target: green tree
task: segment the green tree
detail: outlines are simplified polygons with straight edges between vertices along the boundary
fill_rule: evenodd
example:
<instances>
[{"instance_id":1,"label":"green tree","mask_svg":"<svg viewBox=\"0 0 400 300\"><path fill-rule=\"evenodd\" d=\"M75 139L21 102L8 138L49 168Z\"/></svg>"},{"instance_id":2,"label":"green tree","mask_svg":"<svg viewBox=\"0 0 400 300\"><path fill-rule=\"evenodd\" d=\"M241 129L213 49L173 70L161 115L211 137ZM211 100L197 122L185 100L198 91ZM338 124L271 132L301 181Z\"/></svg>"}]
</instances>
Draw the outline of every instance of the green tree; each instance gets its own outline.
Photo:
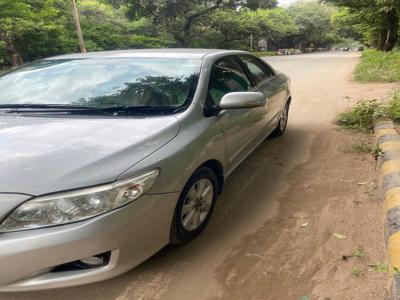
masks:
<instances>
[{"instance_id":1,"label":"green tree","mask_svg":"<svg viewBox=\"0 0 400 300\"><path fill-rule=\"evenodd\" d=\"M231 0L196 0L192 1L182 0L176 0L172 1L164 0L127 0L127 2L129 9L128 15L133 19L144 17L151 18L154 24L159 24L161 28L169 34L176 40L178 45L184 47L189 46L193 37L192 32L193 27L199 19L219 9L229 7L235 7L235 1Z\"/></svg>"},{"instance_id":2,"label":"green tree","mask_svg":"<svg viewBox=\"0 0 400 300\"><path fill-rule=\"evenodd\" d=\"M17 66L22 64L24 60L31 60L41 56L55 54L73 49L72 41L68 36L65 25L65 16L61 11L62 3L54 0L15 0L11 1L5 0L0 0L0 51L12 65Z\"/></svg>"},{"instance_id":3,"label":"green tree","mask_svg":"<svg viewBox=\"0 0 400 300\"><path fill-rule=\"evenodd\" d=\"M353 22L352 27L362 33L365 41L380 50L386 51L390 51L395 47L398 40L398 32L400 1L396 0L325 0L327 1L347 8L347 12L349 16L343 15L342 17L347 19L351 18Z\"/></svg>"},{"instance_id":4,"label":"green tree","mask_svg":"<svg viewBox=\"0 0 400 300\"><path fill-rule=\"evenodd\" d=\"M258 10L254 11L247 9L234 10L232 9L226 9L215 11L214 13L199 20L198 25L194 34L195 38L193 40L194 46L203 47L232 48L248 50L250 34L255 41L262 39L268 40L269 43L277 46L282 39L286 36L296 33L298 30L292 19L283 8L277 8L268 10Z\"/></svg>"},{"instance_id":5,"label":"green tree","mask_svg":"<svg viewBox=\"0 0 400 300\"><path fill-rule=\"evenodd\" d=\"M359 19L357 15L349 13L349 9L345 7L342 7L336 11L331 17L331 23L340 37L349 39L358 40L363 40L363 34L364 28L355 25L359 23Z\"/></svg>"},{"instance_id":6,"label":"green tree","mask_svg":"<svg viewBox=\"0 0 400 300\"><path fill-rule=\"evenodd\" d=\"M86 45L89 51L112 50L117 49L140 48L150 48L170 46L174 42L168 41L160 36L157 29L149 19L142 18L134 21L129 21L126 16L127 10L126 6L121 6L117 9L110 4L97 0L81 0L79 8L81 19L82 29L84 33L86 41Z\"/></svg>"},{"instance_id":7,"label":"green tree","mask_svg":"<svg viewBox=\"0 0 400 300\"><path fill-rule=\"evenodd\" d=\"M278 4L278 1L276 0L243 0L239 5L243 7L248 8L252 10L263 9L269 9L276 8Z\"/></svg>"},{"instance_id":8,"label":"green tree","mask_svg":"<svg viewBox=\"0 0 400 300\"><path fill-rule=\"evenodd\" d=\"M301 42L305 47L324 47L336 41L337 37L334 32L334 29L331 23L331 16L336 12L336 8L331 5L315 1L298 1L288 7L288 13L293 19L295 23L299 28L299 32L291 37L293 43Z\"/></svg>"},{"instance_id":9,"label":"green tree","mask_svg":"<svg viewBox=\"0 0 400 300\"><path fill-rule=\"evenodd\" d=\"M15 66L21 65L25 61L30 61L44 57L66 53L77 52L79 45L76 36L72 14L70 0L0 0L0 64L8 63ZM126 17L128 9L122 2L118 5L104 0L77 0L82 30L85 36L87 49L91 51L136 48L167 47L175 44L168 36L160 35L159 27L149 18L141 18L131 21Z\"/></svg>"}]
</instances>

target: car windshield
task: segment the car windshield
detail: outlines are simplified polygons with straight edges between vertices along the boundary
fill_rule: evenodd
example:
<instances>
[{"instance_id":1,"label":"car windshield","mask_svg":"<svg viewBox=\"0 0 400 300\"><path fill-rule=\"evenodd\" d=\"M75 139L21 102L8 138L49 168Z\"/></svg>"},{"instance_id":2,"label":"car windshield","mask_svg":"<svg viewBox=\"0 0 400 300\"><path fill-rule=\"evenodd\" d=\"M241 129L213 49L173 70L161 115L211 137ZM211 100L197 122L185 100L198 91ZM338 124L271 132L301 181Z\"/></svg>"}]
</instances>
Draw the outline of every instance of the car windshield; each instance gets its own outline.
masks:
<instances>
[{"instance_id":1,"label":"car windshield","mask_svg":"<svg viewBox=\"0 0 400 300\"><path fill-rule=\"evenodd\" d=\"M61 59L43 60L35 62L0 76L0 106L7 107L26 105L32 107L39 105L50 105L63 107L72 106L97 108L120 107L139 107L176 108L187 106L191 101L197 84L201 61L193 59L169 58L86 58L84 59Z\"/></svg>"}]
</instances>

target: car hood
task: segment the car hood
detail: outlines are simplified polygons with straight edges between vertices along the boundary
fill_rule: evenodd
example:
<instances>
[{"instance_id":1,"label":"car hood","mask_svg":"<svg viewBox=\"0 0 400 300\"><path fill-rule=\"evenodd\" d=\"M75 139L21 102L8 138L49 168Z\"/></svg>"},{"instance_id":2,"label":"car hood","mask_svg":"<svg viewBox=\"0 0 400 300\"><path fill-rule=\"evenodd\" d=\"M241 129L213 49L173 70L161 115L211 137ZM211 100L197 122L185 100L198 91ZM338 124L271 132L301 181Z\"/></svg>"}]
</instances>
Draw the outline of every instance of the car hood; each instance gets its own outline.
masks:
<instances>
[{"instance_id":1,"label":"car hood","mask_svg":"<svg viewBox=\"0 0 400 300\"><path fill-rule=\"evenodd\" d=\"M179 121L175 116L124 118L52 118L20 116L5 116L0 116L0 193L14 193L34 195L39 195L114 181L121 173L158 149L175 137L179 131Z\"/></svg>"},{"instance_id":2,"label":"car hood","mask_svg":"<svg viewBox=\"0 0 400 300\"><path fill-rule=\"evenodd\" d=\"M18 194L0 193L0 224L4 217L5 217L12 211L25 201L31 198L31 196L22 194Z\"/></svg>"}]
</instances>

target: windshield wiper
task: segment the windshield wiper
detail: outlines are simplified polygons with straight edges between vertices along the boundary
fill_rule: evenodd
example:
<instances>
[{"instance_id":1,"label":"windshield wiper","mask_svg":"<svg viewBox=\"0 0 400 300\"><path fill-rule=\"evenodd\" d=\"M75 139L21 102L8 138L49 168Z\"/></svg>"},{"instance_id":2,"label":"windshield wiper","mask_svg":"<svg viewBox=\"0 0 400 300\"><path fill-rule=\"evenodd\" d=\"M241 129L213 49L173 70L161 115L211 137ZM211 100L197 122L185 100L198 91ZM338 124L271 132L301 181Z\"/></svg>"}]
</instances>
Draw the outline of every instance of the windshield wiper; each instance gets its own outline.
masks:
<instances>
[{"instance_id":1,"label":"windshield wiper","mask_svg":"<svg viewBox=\"0 0 400 300\"><path fill-rule=\"evenodd\" d=\"M150 115L148 114L155 115L153 114L160 115L173 114L181 111L187 108L183 106L179 107L169 106L131 106L128 105L124 106L119 106L99 108L96 108L96 111L99 112L111 113L114 115Z\"/></svg>"},{"instance_id":2,"label":"windshield wiper","mask_svg":"<svg viewBox=\"0 0 400 300\"><path fill-rule=\"evenodd\" d=\"M81 109L94 108L96 107L91 107L75 105L55 104L0 104L0 109Z\"/></svg>"},{"instance_id":3,"label":"windshield wiper","mask_svg":"<svg viewBox=\"0 0 400 300\"><path fill-rule=\"evenodd\" d=\"M55 113L87 115L112 115L116 116L121 115L140 115L153 114L161 115L177 113L182 110L186 109L186 107L158 106L130 106L128 105L120 106L98 107L90 106L68 105L58 104L4 104L0 105L0 109L7 109L6 113L36 113L42 114Z\"/></svg>"}]
</instances>

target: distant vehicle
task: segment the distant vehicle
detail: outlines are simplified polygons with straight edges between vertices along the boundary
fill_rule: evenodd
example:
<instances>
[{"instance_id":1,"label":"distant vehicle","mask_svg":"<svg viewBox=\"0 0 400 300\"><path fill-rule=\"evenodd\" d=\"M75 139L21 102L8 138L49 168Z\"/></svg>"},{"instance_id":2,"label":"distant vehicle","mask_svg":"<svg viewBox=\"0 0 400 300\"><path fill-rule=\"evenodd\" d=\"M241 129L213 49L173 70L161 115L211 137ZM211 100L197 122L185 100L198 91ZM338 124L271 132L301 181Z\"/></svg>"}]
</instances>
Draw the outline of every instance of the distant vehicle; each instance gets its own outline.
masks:
<instances>
[{"instance_id":1,"label":"distant vehicle","mask_svg":"<svg viewBox=\"0 0 400 300\"><path fill-rule=\"evenodd\" d=\"M154 49L150 50L129 50L65 55L41 60L0 75L0 139L3 144L0 161L0 291L36 290L79 285L102 280L122 274L145 260L169 243L182 243L193 239L205 229L211 217L218 195L222 192L225 180L248 155L269 136L279 136L285 132L291 100L290 81L286 75L275 70L262 60L244 51L197 49Z\"/></svg>"},{"instance_id":2,"label":"distant vehicle","mask_svg":"<svg viewBox=\"0 0 400 300\"><path fill-rule=\"evenodd\" d=\"M277 51L277 55L290 55L291 53L290 49L280 49Z\"/></svg>"},{"instance_id":3,"label":"distant vehicle","mask_svg":"<svg viewBox=\"0 0 400 300\"><path fill-rule=\"evenodd\" d=\"M364 49L364 47L358 47L357 50L359 51L363 51Z\"/></svg>"},{"instance_id":4,"label":"distant vehicle","mask_svg":"<svg viewBox=\"0 0 400 300\"><path fill-rule=\"evenodd\" d=\"M295 51L294 49L294 54L302 54L302 51L300 49L296 49Z\"/></svg>"},{"instance_id":5,"label":"distant vehicle","mask_svg":"<svg viewBox=\"0 0 400 300\"><path fill-rule=\"evenodd\" d=\"M348 47L344 47L342 51L346 52L350 51L350 48Z\"/></svg>"}]
</instances>

